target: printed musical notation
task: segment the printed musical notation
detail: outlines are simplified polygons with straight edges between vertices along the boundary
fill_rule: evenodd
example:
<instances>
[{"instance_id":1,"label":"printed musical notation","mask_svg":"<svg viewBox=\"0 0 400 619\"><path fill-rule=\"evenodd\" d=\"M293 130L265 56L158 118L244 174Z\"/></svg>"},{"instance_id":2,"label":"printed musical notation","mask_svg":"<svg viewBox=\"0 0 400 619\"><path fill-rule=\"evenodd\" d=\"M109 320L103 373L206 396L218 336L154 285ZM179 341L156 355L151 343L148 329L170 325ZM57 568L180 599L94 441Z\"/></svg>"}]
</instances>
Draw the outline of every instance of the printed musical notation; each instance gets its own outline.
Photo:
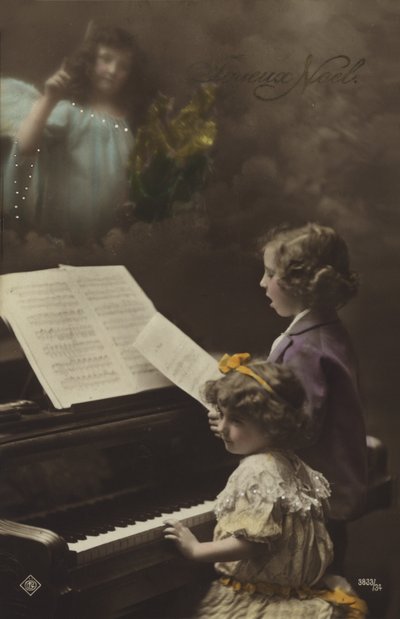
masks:
<instances>
[{"instance_id":1,"label":"printed musical notation","mask_svg":"<svg viewBox=\"0 0 400 619\"><path fill-rule=\"evenodd\" d=\"M13 329L34 371L53 404L57 408L67 408L76 403L131 394L143 390L163 386L170 383L132 345L133 340L156 311L152 303L123 266L85 267L73 267L63 266L56 269L3 275L0 279L2 289L1 314Z\"/></svg>"},{"instance_id":2,"label":"printed musical notation","mask_svg":"<svg viewBox=\"0 0 400 619\"><path fill-rule=\"evenodd\" d=\"M216 359L204 350L178 328L157 311L138 336L134 343L135 347L161 372L182 389L199 401L204 404L202 389L206 381L220 377Z\"/></svg>"}]
</instances>

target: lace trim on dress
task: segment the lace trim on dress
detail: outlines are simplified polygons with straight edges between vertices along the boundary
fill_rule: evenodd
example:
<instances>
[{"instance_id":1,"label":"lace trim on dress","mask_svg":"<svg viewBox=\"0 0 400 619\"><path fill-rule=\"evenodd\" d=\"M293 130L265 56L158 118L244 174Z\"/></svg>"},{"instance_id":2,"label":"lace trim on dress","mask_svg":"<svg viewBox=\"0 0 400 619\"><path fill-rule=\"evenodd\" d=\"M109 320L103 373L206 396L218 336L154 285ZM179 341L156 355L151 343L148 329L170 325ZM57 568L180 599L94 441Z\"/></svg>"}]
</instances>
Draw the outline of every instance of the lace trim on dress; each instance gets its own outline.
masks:
<instances>
[{"instance_id":1,"label":"lace trim on dress","mask_svg":"<svg viewBox=\"0 0 400 619\"><path fill-rule=\"evenodd\" d=\"M299 512L305 515L312 510L315 514L323 511L324 503L330 495L329 484L322 474L305 465L297 456L288 457L269 454L258 454L245 458L230 478L225 489L218 495L215 506L215 512L217 521L225 514L233 511L239 502L243 508L246 504L256 510L263 506L265 513L279 507L283 513L290 513ZM269 504L269 511L265 506Z\"/></svg>"}]
</instances>

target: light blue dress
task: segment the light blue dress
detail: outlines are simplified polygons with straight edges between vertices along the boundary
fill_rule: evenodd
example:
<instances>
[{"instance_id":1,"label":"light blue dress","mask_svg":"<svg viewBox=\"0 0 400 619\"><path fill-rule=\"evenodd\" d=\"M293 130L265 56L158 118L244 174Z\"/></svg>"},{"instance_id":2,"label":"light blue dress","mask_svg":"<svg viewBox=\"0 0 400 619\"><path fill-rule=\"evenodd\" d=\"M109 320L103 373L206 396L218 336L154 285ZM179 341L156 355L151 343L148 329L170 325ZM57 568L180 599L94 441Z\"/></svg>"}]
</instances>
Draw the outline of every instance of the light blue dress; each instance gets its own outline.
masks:
<instances>
[{"instance_id":1,"label":"light blue dress","mask_svg":"<svg viewBox=\"0 0 400 619\"><path fill-rule=\"evenodd\" d=\"M40 94L33 86L11 78L1 80L1 134L12 138L11 151L5 163L3 187L5 212L11 219L23 220L26 225L55 236L79 241L92 237L101 237L114 225L116 211L128 198L128 165L134 142L133 137L126 121L66 100L59 101L49 116L40 146L34 157L20 157L16 136L18 128Z\"/></svg>"}]
</instances>

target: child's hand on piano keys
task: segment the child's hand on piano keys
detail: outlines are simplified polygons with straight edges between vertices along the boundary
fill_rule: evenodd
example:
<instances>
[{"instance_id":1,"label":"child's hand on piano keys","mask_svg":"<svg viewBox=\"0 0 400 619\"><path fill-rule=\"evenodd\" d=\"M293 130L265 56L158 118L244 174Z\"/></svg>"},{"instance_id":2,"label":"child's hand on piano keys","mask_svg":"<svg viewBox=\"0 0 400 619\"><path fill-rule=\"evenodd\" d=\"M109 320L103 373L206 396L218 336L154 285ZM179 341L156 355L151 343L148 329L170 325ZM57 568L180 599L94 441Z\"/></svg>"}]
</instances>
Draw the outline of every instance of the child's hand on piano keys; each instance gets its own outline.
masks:
<instances>
[{"instance_id":1,"label":"child's hand on piano keys","mask_svg":"<svg viewBox=\"0 0 400 619\"><path fill-rule=\"evenodd\" d=\"M195 550L200 543L192 532L178 521L174 520L169 520L165 522L166 526L164 533L164 537L173 541L184 556L189 559L194 559L195 555Z\"/></svg>"},{"instance_id":2,"label":"child's hand on piano keys","mask_svg":"<svg viewBox=\"0 0 400 619\"><path fill-rule=\"evenodd\" d=\"M219 438L220 436L218 429L220 418L219 412L216 409L212 408L208 410L208 419L210 428L213 433Z\"/></svg>"}]
</instances>

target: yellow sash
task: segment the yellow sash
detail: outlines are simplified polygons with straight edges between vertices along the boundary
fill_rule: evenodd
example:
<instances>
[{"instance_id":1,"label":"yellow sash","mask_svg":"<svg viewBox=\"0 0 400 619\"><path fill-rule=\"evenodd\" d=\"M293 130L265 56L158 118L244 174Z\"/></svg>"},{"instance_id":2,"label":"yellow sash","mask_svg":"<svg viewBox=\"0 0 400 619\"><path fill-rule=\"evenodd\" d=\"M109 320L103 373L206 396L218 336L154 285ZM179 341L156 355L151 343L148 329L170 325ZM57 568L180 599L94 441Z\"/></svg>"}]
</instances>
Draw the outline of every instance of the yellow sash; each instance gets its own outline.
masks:
<instances>
[{"instance_id":1,"label":"yellow sash","mask_svg":"<svg viewBox=\"0 0 400 619\"><path fill-rule=\"evenodd\" d=\"M221 577L218 582L227 587L231 587L235 592L259 593L268 596L278 596L287 599L293 598L302 599L306 599L319 598L334 605L342 605L346 607L346 619L365 619L368 610L365 602L355 594L348 593L338 588L331 590L325 589L321 590L304 587L298 589L276 584L258 583L248 583L240 582L228 577Z\"/></svg>"}]
</instances>

